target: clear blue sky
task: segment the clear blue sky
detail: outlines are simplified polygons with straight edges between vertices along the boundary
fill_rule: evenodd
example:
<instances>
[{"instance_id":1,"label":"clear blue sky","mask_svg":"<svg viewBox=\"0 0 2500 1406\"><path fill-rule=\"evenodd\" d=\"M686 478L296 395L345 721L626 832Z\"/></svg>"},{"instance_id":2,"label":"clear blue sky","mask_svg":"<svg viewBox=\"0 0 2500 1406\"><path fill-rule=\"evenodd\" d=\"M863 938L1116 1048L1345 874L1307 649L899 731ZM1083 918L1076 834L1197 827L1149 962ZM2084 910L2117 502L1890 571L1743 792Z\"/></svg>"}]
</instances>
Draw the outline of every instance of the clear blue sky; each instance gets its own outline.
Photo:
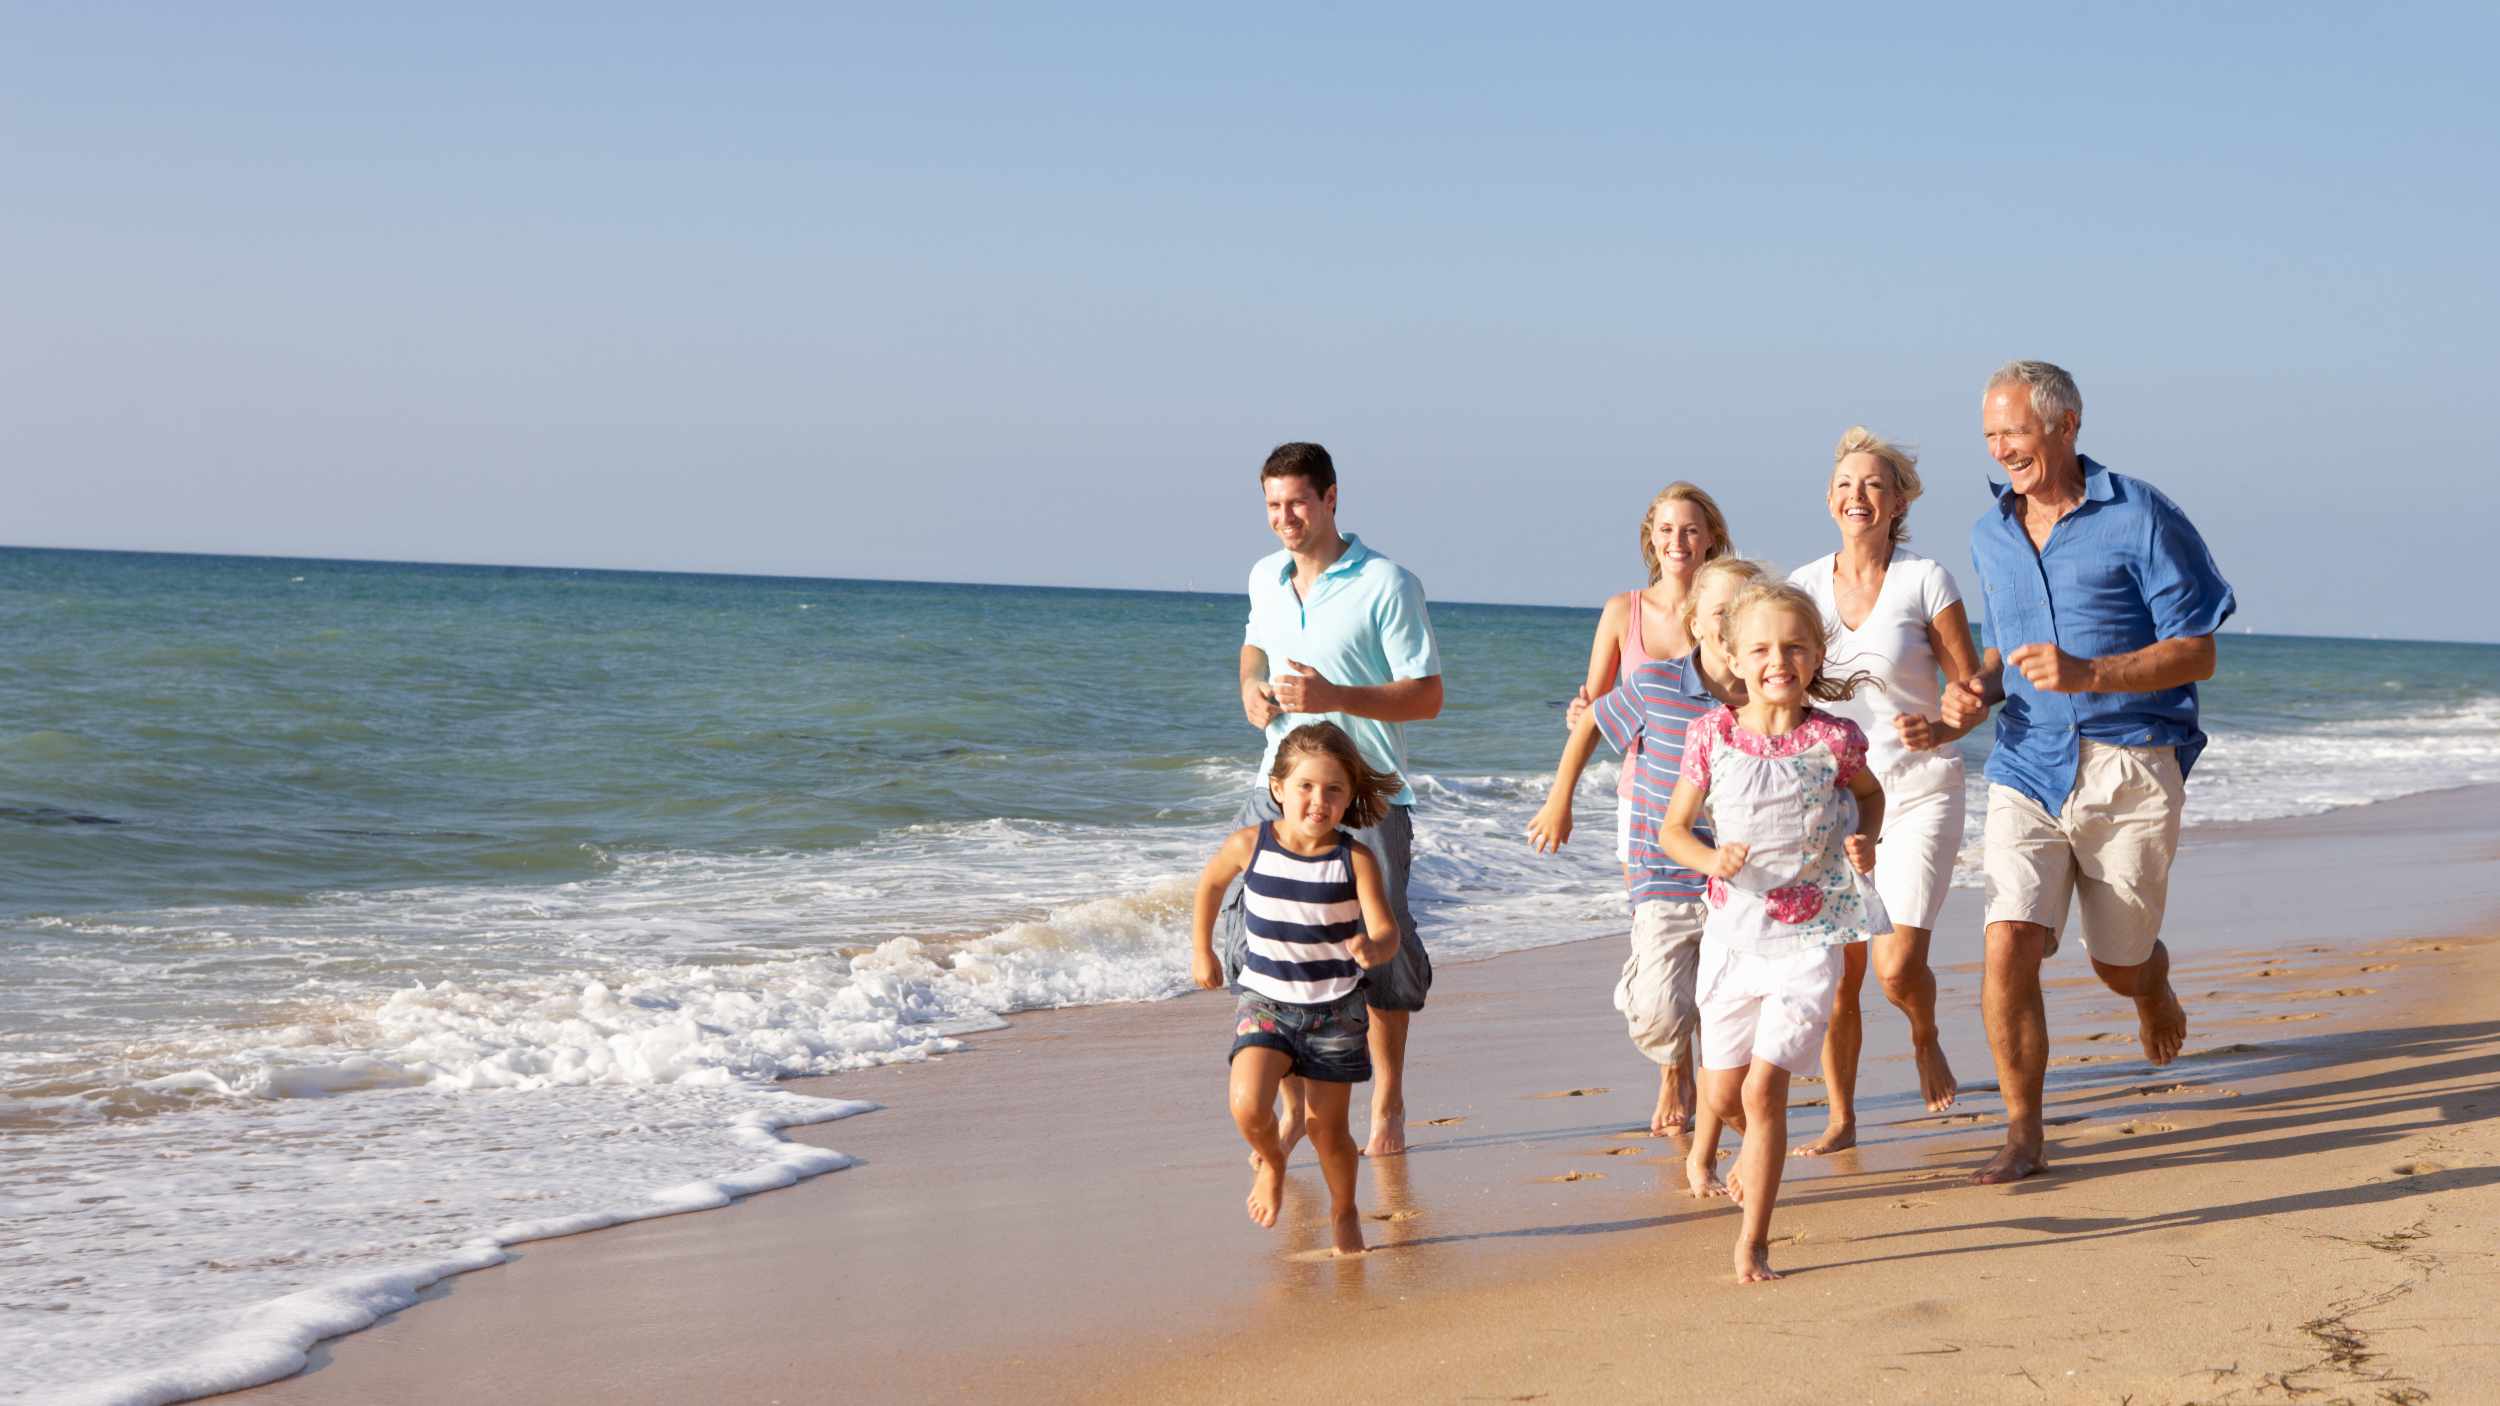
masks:
<instances>
[{"instance_id":1,"label":"clear blue sky","mask_svg":"<svg viewBox=\"0 0 2500 1406\"><path fill-rule=\"evenodd\" d=\"M1932 493L1913 516L1920 544L1967 576L1966 526L1985 501L1978 386L2007 357L2057 359L2083 383L2086 451L2165 488L2204 526L2256 630L2490 639L2500 178L2499 11L2476 7L1887 7L1252 10L1225 20L1138 9L750 8L193 5L0 7L1 542L1226 590L1269 547L1251 475L1275 441L1327 441L1345 474L1343 520L1450 598L1587 604L1640 578L1633 523L1664 481L1691 477L1722 497L1745 549L1791 563L1829 548L1820 490L1837 433L1858 421L1923 447Z\"/></svg>"}]
</instances>

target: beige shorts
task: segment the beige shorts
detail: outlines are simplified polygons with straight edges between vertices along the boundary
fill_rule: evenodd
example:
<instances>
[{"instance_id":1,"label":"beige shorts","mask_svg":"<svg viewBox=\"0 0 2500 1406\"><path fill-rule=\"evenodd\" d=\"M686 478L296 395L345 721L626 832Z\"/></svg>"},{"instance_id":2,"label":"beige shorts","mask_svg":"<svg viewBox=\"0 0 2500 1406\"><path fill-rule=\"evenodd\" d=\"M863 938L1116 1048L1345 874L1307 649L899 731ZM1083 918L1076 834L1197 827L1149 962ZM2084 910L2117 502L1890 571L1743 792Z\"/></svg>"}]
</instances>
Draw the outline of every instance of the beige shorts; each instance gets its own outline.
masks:
<instances>
[{"instance_id":1,"label":"beige shorts","mask_svg":"<svg viewBox=\"0 0 2500 1406\"><path fill-rule=\"evenodd\" d=\"M2055 952L2072 898L2080 901L2084 942L2091 959L2112 966L2136 966L2149 958L2162 926L2170 868L2177 849L2184 789L2174 747L2123 746L2082 741L2074 788L2056 817L2022 792L1992 784L1985 826L1986 921L2032 923L2050 930L2049 952Z\"/></svg>"},{"instance_id":2,"label":"beige shorts","mask_svg":"<svg viewBox=\"0 0 2500 1406\"><path fill-rule=\"evenodd\" d=\"M1614 1007L1625 1016L1631 1041L1646 1057L1663 1066L1682 1062L1698 1026L1696 987L1699 950L1707 909L1701 900L1646 900L1635 908L1630 939L1631 950L1614 993Z\"/></svg>"}]
</instances>

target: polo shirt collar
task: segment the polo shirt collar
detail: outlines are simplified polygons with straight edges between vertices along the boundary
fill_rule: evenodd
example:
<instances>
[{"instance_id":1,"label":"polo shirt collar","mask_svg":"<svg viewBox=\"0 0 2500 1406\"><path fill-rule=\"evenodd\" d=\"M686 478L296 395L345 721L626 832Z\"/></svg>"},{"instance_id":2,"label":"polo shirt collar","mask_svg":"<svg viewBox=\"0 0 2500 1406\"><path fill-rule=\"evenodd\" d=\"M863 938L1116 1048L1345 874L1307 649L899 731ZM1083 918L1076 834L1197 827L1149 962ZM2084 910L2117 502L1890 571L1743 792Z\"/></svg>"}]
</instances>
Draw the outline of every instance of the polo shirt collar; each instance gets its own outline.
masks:
<instances>
[{"instance_id":1,"label":"polo shirt collar","mask_svg":"<svg viewBox=\"0 0 2500 1406\"><path fill-rule=\"evenodd\" d=\"M2084 501L2098 503L2113 501L2117 497L2110 471L2088 455L2079 455L2079 465L2083 471L2085 483ZM2019 495L2012 492L2009 484L1990 479L1988 485L1995 497L2000 514L2011 514Z\"/></svg>"},{"instance_id":2,"label":"polo shirt collar","mask_svg":"<svg viewBox=\"0 0 2500 1406\"><path fill-rule=\"evenodd\" d=\"M1344 549L1336 560L1322 572L1322 579L1353 570L1372 553L1361 541L1357 534L1343 532ZM1290 581L1295 573L1293 556L1288 552L1279 566L1279 581Z\"/></svg>"}]
</instances>

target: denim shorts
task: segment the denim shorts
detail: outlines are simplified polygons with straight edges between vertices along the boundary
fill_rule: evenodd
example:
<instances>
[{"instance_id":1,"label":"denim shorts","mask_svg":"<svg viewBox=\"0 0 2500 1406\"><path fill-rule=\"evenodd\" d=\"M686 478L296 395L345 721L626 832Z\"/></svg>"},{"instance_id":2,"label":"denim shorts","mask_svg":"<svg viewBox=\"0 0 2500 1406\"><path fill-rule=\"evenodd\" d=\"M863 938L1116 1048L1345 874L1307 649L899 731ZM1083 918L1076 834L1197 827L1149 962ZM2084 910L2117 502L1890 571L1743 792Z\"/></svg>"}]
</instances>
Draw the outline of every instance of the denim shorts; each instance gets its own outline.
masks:
<instances>
[{"instance_id":1,"label":"denim shorts","mask_svg":"<svg viewBox=\"0 0 2500 1406\"><path fill-rule=\"evenodd\" d=\"M1354 1084L1370 1081L1373 1072L1368 1050L1369 1016L1361 988L1321 1006L1292 1004L1254 993L1241 993L1237 1003L1235 1036L1228 1062L1245 1048L1255 1047L1281 1050L1293 1059L1289 1075L1325 1082Z\"/></svg>"}]
</instances>

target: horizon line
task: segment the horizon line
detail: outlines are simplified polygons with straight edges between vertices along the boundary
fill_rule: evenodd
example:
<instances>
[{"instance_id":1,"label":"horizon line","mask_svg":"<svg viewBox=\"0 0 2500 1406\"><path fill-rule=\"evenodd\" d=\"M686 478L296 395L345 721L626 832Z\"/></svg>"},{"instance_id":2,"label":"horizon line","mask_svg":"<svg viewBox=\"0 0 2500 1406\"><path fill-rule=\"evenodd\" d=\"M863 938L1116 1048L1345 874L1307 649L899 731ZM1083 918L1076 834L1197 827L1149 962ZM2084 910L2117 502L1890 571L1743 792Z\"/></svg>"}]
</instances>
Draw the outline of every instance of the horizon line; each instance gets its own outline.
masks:
<instances>
[{"instance_id":1,"label":"horizon line","mask_svg":"<svg viewBox=\"0 0 2500 1406\"><path fill-rule=\"evenodd\" d=\"M171 557L237 561L307 562L362 566L436 567L549 572L595 572L623 575L680 576L743 580L963 587L1153 595L1201 596L1216 599L1235 598L1239 592L1202 590L1194 587L1093 586L1011 581L968 581L907 577L828 576L782 572L448 560L432 561L386 557L331 556L234 551L211 551L0 543L0 551ZM2500 641L2242 631L2247 637L2328 640L2373 643L2418 643L2500 647ZM1514 601L1474 601L1451 598L1440 602L1446 605L1598 613L1601 607Z\"/></svg>"}]
</instances>

